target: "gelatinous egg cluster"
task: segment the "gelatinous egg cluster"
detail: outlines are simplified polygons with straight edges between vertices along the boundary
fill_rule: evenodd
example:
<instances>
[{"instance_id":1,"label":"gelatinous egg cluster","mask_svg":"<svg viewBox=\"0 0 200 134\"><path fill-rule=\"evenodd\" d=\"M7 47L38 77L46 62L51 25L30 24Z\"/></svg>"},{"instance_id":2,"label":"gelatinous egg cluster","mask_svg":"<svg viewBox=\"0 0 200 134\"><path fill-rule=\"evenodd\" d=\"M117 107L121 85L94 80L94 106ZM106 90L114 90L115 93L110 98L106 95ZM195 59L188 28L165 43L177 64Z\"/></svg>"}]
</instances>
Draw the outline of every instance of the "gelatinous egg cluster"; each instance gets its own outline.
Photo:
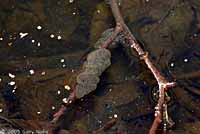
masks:
<instances>
[{"instance_id":1,"label":"gelatinous egg cluster","mask_svg":"<svg viewBox=\"0 0 200 134\"><path fill-rule=\"evenodd\" d=\"M111 64L111 54L109 50L102 48L100 49L98 49L90 53L87 57L87 59L85 63L84 64L84 71L77 76L76 97L79 98L80 98L95 90L100 80L99 81L99 77Z\"/></svg>"}]
</instances>

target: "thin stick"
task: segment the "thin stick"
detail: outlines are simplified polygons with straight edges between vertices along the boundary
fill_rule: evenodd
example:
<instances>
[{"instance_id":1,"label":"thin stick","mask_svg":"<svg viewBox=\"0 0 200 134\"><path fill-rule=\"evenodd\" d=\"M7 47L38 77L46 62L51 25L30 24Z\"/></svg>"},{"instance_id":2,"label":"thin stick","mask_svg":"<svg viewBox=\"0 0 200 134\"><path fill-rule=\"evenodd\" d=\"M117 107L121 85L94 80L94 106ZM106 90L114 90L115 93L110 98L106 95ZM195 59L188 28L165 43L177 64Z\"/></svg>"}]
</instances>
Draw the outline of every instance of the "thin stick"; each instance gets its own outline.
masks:
<instances>
[{"instance_id":1,"label":"thin stick","mask_svg":"<svg viewBox=\"0 0 200 134\"><path fill-rule=\"evenodd\" d=\"M175 82L170 82L167 80L165 78L155 66L150 59L147 52L146 52L141 48L139 44L134 37L129 29L126 25L123 19L118 6L116 0L111 0L109 1L110 7L111 9L116 22L116 27L113 33L101 46L104 48L108 48L108 47L121 31L122 33L123 31L124 37L128 42L129 43L131 48L132 48L137 52L141 59L143 59L147 66L151 71L156 79L159 86L159 99L156 107L154 108L156 109L155 113L155 117L154 121L150 130L150 134L156 134L156 132L159 126L162 121L163 116L163 112L167 113L166 108L162 108L164 107L168 107L166 106L165 93L169 88L170 88L175 86ZM59 114L55 114L55 119L60 117L60 115L64 112L66 108L61 108L61 110L57 113ZM74 95L72 100L76 99ZM166 133L166 129L164 129L164 133Z\"/></svg>"},{"instance_id":2,"label":"thin stick","mask_svg":"<svg viewBox=\"0 0 200 134\"><path fill-rule=\"evenodd\" d=\"M155 134L158 127L162 121L163 111L163 104L165 104L165 92L167 89L175 86L175 82L170 82L165 79L165 78L155 66L150 59L147 52L146 52L142 49L129 29L126 25L123 19L121 14L117 3L116 0L111 0L109 1L110 7L111 9L117 25L121 25L122 28L123 26L123 32L125 36L125 39L127 39L129 43L131 48L135 49L135 50L138 54L144 61L153 74L159 86L159 98L157 106L156 105L155 118L153 124L150 130L150 134Z\"/></svg>"},{"instance_id":3,"label":"thin stick","mask_svg":"<svg viewBox=\"0 0 200 134\"><path fill-rule=\"evenodd\" d=\"M53 120L50 122L55 123L56 123L59 118L63 115L67 108L67 106L68 106L73 103L76 99L76 94L74 93L76 93L75 89L76 91L75 87L72 91L72 92L68 98L67 99L65 103L64 101L64 103L61 107L53 116Z\"/></svg>"},{"instance_id":4,"label":"thin stick","mask_svg":"<svg viewBox=\"0 0 200 134\"><path fill-rule=\"evenodd\" d=\"M101 48L108 48L109 46L118 35L123 29L122 29L121 25L116 25L115 29L112 34L106 41L101 44Z\"/></svg>"},{"instance_id":5,"label":"thin stick","mask_svg":"<svg viewBox=\"0 0 200 134\"><path fill-rule=\"evenodd\" d=\"M11 120L13 119L9 119L5 117L0 115L0 120L3 120L15 127L17 127L21 129L22 129L20 126L13 121Z\"/></svg>"},{"instance_id":6,"label":"thin stick","mask_svg":"<svg viewBox=\"0 0 200 134\"><path fill-rule=\"evenodd\" d=\"M117 119L115 118L113 118L113 119L104 124L105 125L94 132L92 133L95 134L104 134L104 131L111 128L112 127L117 123Z\"/></svg>"}]
</instances>

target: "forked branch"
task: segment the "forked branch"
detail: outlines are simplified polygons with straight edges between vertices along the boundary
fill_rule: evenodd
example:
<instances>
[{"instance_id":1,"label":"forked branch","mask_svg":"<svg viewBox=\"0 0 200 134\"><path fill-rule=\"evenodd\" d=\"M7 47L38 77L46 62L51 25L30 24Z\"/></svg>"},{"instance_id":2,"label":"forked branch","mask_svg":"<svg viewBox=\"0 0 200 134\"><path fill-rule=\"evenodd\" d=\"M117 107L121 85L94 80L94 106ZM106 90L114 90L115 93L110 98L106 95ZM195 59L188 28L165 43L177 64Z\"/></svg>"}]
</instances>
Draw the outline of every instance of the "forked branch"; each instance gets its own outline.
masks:
<instances>
[{"instance_id":1,"label":"forked branch","mask_svg":"<svg viewBox=\"0 0 200 134\"><path fill-rule=\"evenodd\" d=\"M165 93L168 89L173 87L175 86L175 82L170 82L166 79L165 78L155 66L150 59L147 52L146 52L142 49L129 29L125 23L121 14L119 8L117 1L118 0L110 0L109 3L111 9L116 22L116 25L121 27L124 35L124 37L128 42L130 47L134 49L138 54L141 59L143 59L147 66L153 74L155 78L157 81L159 88L159 99L156 107L154 108L156 109L155 113L155 117L154 121L150 130L150 134L156 134L156 131L158 128L163 119L163 114L164 112L167 113L166 109L167 105L165 97ZM164 129L163 129L165 132L166 134L166 123L164 123Z\"/></svg>"},{"instance_id":2,"label":"forked branch","mask_svg":"<svg viewBox=\"0 0 200 134\"><path fill-rule=\"evenodd\" d=\"M150 134L156 134L156 132L162 121L164 125L163 130L165 134L167 129L166 130L167 123L172 124L169 119L167 113L167 104L166 91L170 88L174 87L175 86L175 82L169 82L160 72L155 66L149 57L148 52L144 51L140 45L136 40L136 39L133 35L130 30L125 23L121 14L119 8L117 1L118 0L109 0L109 4L116 22L116 25L115 29L111 35L108 39L101 43L101 51L108 53L108 57L106 58L110 57L109 51L105 49L109 47L118 35L121 34L123 35L123 40L127 41L129 47L135 50L139 56L140 59L144 60L145 63L152 73L157 81L159 88L159 97L158 102L155 108L156 109L155 114L155 118L153 122L152 126L150 130ZM67 105L71 104L76 98L80 98L84 95L87 95L89 92L83 93L81 96L77 97L76 90L80 91L75 87L67 102L54 116L54 121L55 121L63 114L65 110ZM90 92L92 91L95 89L91 89ZM95 64L92 61L92 65ZM95 52L95 53L99 51L100 52L99 50ZM105 68L102 70L101 71L105 70ZM105 55L104 53L102 56ZM102 72L98 75L99 76ZM107 128L107 126L104 127ZM105 58L104 56L103 59ZM91 74L91 69L90 72Z\"/></svg>"}]
</instances>

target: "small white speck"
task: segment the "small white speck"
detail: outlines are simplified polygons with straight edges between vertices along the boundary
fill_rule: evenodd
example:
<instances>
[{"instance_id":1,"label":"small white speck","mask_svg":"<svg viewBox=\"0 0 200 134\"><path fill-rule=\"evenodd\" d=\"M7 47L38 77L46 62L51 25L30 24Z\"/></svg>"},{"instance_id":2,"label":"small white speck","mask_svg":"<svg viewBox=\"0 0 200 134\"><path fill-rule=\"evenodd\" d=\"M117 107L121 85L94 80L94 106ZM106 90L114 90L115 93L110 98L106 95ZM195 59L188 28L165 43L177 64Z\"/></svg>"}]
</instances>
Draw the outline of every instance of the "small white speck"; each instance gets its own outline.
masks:
<instances>
[{"instance_id":1,"label":"small white speck","mask_svg":"<svg viewBox=\"0 0 200 134\"><path fill-rule=\"evenodd\" d=\"M160 111L156 110L158 111L155 111L155 113L160 114Z\"/></svg>"},{"instance_id":2,"label":"small white speck","mask_svg":"<svg viewBox=\"0 0 200 134\"><path fill-rule=\"evenodd\" d=\"M12 93L15 93L16 90L12 90Z\"/></svg>"},{"instance_id":3,"label":"small white speck","mask_svg":"<svg viewBox=\"0 0 200 134\"><path fill-rule=\"evenodd\" d=\"M46 73L44 70L41 74L41 75L45 75Z\"/></svg>"},{"instance_id":4,"label":"small white speck","mask_svg":"<svg viewBox=\"0 0 200 134\"><path fill-rule=\"evenodd\" d=\"M146 0L146 2L149 2L151 0Z\"/></svg>"},{"instance_id":5,"label":"small white speck","mask_svg":"<svg viewBox=\"0 0 200 134\"><path fill-rule=\"evenodd\" d=\"M67 66L64 64L61 66L64 68Z\"/></svg>"},{"instance_id":6,"label":"small white speck","mask_svg":"<svg viewBox=\"0 0 200 134\"><path fill-rule=\"evenodd\" d=\"M2 39L4 38L0 37L0 41L4 40Z\"/></svg>"},{"instance_id":7,"label":"small white speck","mask_svg":"<svg viewBox=\"0 0 200 134\"><path fill-rule=\"evenodd\" d=\"M12 86L16 84L16 82L14 81L10 81L8 84Z\"/></svg>"},{"instance_id":8,"label":"small white speck","mask_svg":"<svg viewBox=\"0 0 200 134\"><path fill-rule=\"evenodd\" d=\"M76 15L76 12L73 12L73 15Z\"/></svg>"},{"instance_id":9,"label":"small white speck","mask_svg":"<svg viewBox=\"0 0 200 134\"><path fill-rule=\"evenodd\" d=\"M2 82L2 78L0 78L0 82Z\"/></svg>"},{"instance_id":10,"label":"small white speck","mask_svg":"<svg viewBox=\"0 0 200 134\"><path fill-rule=\"evenodd\" d=\"M32 69L28 71L30 72L29 73L32 75L36 72Z\"/></svg>"},{"instance_id":11,"label":"small white speck","mask_svg":"<svg viewBox=\"0 0 200 134\"><path fill-rule=\"evenodd\" d=\"M41 44L39 41L37 44L38 47L42 45Z\"/></svg>"},{"instance_id":12,"label":"small white speck","mask_svg":"<svg viewBox=\"0 0 200 134\"><path fill-rule=\"evenodd\" d=\"M97 10L97 12L99 15L101 11L99 10Z\"/></svg>"},{"instance_id":13,"label":"small white speck","mask_svg":"<svg viewBox=\"0 0 200 134\"><path fill-rule=\"evenodd\" d=\"M110 88L109 91L110 92L113 90Z\"/></svg>"},{"instance_id":14,"label":"small white speck","mask_svg":"<svg viewBox=\"0 0 200 134\"><path fill-rule=\"evenodd\" d=\"M35 43L35 40L31 40L32 43Z\"/></svg>"},{"instance_id":15,"label":"small white speck","mask_svg":"<svg viewBox=\"0 0 200 134\"><path fill-rule=\"evenodd\" d=\"M188 61L187 57L186 59L185 57L184 62L187 63Z\"/></svg>"},{"instance_id":16,"label":"small white speck","mask_svg":"<svg viewBox=\"0 0 200 134\"><path fill-rule=\"evenodd\" d=\"M135 47L133 46L135 45L131 45L131 48Z\"/></svg>"},{"instance_id":17,"label":"small white speck","mask_svg":"<svg viewBox=\"0 0 200 134\"><path fill-rule=\"evenodd\" d=\"M63 63L65 62L65 59L61 59L60 62Z\"/></svg>"},{"instance_id":18,"label":"small white speck","mask_svg":"<svg viewBox=\"0 0 200 134\"><path fill-rule=\"evenodd\" d=\"M20 39L21 39L28 35L28 33L24 33L20 32L19 35L20 35Z\"/></svg>"},{"instance_id":19,"label":"small white speck","mask_svg":"<svg viewBox=\"0 0 200 134\"><path fill-rule=\"evenodd\" d=\"M0 113L4 112L3 111L2 107L1 109L0 107Z\"/></svg>"},{"instance_id":20,"label":"small white speck","mask_svg":"<svg viewBox=\"0 0 200 134\"><path fill-rule=\"evenodd\" d=\"M15 84L14 89L17 89L17 86Z\"/></svg>"},{"instance_id":21,"label":"small white speck","mask_svg":"<svg viewBox=\"0 0 200 134\"><path fill-rule=\"evenodd\" d=\"M63 100L61 100L65 103L69 103L68 102L67 98L63 98Z\"/></svg>"},{"instance_id":22,"label":"small white speck","mask_svg":"<svg viewBox=\"0 0 200 134\"><path fill-rule=\"evenodd\" d=\"M42 113L40 112L39 110L37 113L38 115Z\"/></svg>"},{"instance_id":23,"label":"small white speck","mask_svg":"<svg viewBox=\"0 0 200 134\"><path fill-rule=\"evenodd\" d=\"M114 117L110 116L108 118L112 119Z\"/></svg>"},{"instance_id":24,"label":"small white speck","mask_svg":"<svg viewBox=\"0 0 200 134\"><path fill-rule=\"evenodd\" d=\"M50 38L54 38L55 36L56 35L52 34L51 33Z\"/></svg>"},{"instance_id":25,"label":"small white speck","mask_svg":"<svg viewBox=\"0 0 200 134\"><path fill-rule=\"evenodd\" d=\"M10 73L8 74L10 78L15 78L15 75Z\"/></svg>"},{"instance_id":26,"label":"small white speck","mask_svg":"<svg viewBox=\"0 0 200 134\"><path fill-rule=\"evenodd\" d=\"M58 89L57 94L60 95L61 93L60 89L59 91Z\"/></svg>"},{"instance_id":27,"label":"small white speck","mask_svg":"<svg viewBox=\"0 0 200 134\"><path fill-rule=\"evenodd\" d=\"M38 27L37 25L37 29L40 30L43 28L39 25Z\"/></svg>"},{"instance_id":28,"label":"small white speck","mask_svg":"<svg viewBox=\"0 0 200 134\"><path fill-rule=\"evenodd\" d=\"M103 122L100 120L97 121L101 124Z\"/></svg>"},{"instance_id":29,"label":"small white speck","mask_svg":"<svg viewBox=\"0 0 200 134\"><path fill-rule=\"evenodd\" d=\"M74 70L74 69L72 69L71 71L73 74Z\"/></svg>"},{"instance_id":30,"label":"small white speck","mask_svg":"<svg viewBox=\"0 0 200 134\"><path fill-rule=\"evenodd\" d=\"M69 3L73 3L75 1L73 0L69 0Z\"/></svg>"},{"instance_id":31,"label":"small white speck","mask_svg":"<svg viewBox=\"0 0 200 134\"><path fill-rule=\"evenodd\" d=\"M71 88L69 85L65 85L64 88L68 90L72 89Z\"/></svg>"},{"instance_id":32,"label":"small white speck","mask_svg":"<svg viewBox=\"0 0 200 134\"><path fill-rule=\"evenodd\" d=\"M114 114L114 118L117 118L119 116L116 114Z\"/></svg>"},{"instance_id":33,"label":"small white speck","mask_svg":"<svg viewBox=\"0 0 200 134\"><path fill-rule=\"evenodd\" d=\"M57 35L57 39L60 40L63 38L59 35L58 37Z\"/></svg>"},{"instance_id":34,"label":"small white speck","mask_svg":"<svg viewBox=\"0 0 200 134\"><path fill-rule=\"evenodd\" d=\"M12 42L10 42L9 41L8 46L12 46Z\"/></svg>"},{"instance_id":35,"label":"small white speck","mask_svg":"<svg viewBox=\"0 0 200 134\"><path fill-rule=\"evenodd\" d=\"M72 100L69 100L69 103L72 103ZM86 111L88 111L87 109Z\"/></svg>"},{"instance_id":36,"label":"small white speck","mask_svg":"<svg viewBox=\"0 0 200 134\"><path fill-rule=\"evenodd\" d=\"M174 67L174 63L172 62L170 65L170 67Z\"/></svg>"},{"instance_id":37,"label":"small white speck","mask_svg":"<svg viewBox=\"0 0 200 134\"><path fill-rule=\"evenodd\" d=\"M51 109L54 110L55 110L55 106L52 106Z\"/></svg>"}]
</instances>

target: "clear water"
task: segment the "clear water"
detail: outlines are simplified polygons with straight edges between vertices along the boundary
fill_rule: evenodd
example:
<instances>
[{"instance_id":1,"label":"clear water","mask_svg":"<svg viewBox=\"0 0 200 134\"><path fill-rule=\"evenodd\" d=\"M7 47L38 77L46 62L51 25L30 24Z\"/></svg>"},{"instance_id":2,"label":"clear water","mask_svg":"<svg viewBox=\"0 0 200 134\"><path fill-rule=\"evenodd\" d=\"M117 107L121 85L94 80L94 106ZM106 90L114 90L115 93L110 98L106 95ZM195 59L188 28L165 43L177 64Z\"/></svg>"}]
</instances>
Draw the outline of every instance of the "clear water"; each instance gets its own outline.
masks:
<instances>
[{"instance_id":1,"label":"clear water","mask_svg":"<svg viewBox=\"0 0 200 134\"><path fill-rule=\"evenodd\" d=\"M132 55L128 49L120 47L112 50L112 64L101 77L101 80L96 91L71 105L58 123L51 125L51 121L54 113L59 109L63 99L67 97L72 90L65 90L65 86L72 86L75 77L81 69L86 55L100 36L102 32L109 28L114 27L115 23L109 8L104 1L98 0L76 0L72 1L64 0L34 0L12 0L10 1L6 0L0 3L0 122L1 120L0 128L8 128L14 130L22 130L34 132L44 130L43 133L51 132L52 129L57 128L61 129L62 133L85 134L89 134L103 126L107 122L117 116L117 123L111 128L104 131L109 134L113 133L128 134L147 134L153 120L154 106L156 102L156 81L143 62L139 60L136 55ZM200 109L199 103L200 89L200 53L199 26L200 2L194 0L188 1L183 1L175 0L171 1L153 0L148 1L134 0L122 0L120 7L125 21L142 46L148 51L155 64L169 80L176 80L177 87L168 92L170 96L169 109L169 115L176 124L168 133L200 133L199 127Z\"/></svg>"}]
</instances>

